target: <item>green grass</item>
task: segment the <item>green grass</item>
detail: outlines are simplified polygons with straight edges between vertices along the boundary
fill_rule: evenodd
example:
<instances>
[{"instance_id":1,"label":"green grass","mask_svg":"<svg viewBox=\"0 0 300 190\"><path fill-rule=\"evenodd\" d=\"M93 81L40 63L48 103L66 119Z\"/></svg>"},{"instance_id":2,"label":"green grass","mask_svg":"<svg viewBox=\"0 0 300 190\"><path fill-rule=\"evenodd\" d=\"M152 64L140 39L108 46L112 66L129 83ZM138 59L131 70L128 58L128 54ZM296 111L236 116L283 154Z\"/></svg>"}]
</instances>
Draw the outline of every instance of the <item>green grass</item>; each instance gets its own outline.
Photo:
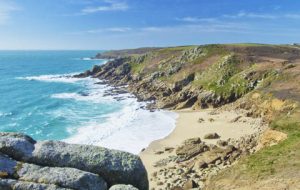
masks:
<instances>
[{"instance_id":1,"label":"green grass","mask_svg":"<svg viewBox=\"0 0 300 190\"><path fill-rule=\"evenodd\" d=\"M232 80L230 80L236 73L240 72L240 71L237 66L240 62L233 54L230 54L225 56L217 63L213 64L205 71L201 73L196 73L196 78L193 85L196 86L202 86L204 89L212 91L220 95L228 95L230 90L230 85Z\"/></svg>"},{"instance_id":2,"label":"green grass","mask_svg":"<svg viewBox=\"0 0 300 190\"><path fill-rule=\"evenodd\" d=\"M284 132L288 135L288 138L276 145L262 149L241 162L241 166L242 165L246 166L243 173L249 174L253 177L259 178L268 177L271 175L275 175L280 172L285 171L291 171L295 170L300 171L300 118L298 113L293 116L285 116L279 117L273 121L270 127L273 129Z\"/></svg>"},{"instance_id":3,"label":"green grass","mask_svg":"<svg viewBox=\"0 0 300 190\"><path fill-rule=\"evenodd\" d=\"M141 73L145 65L146 64L140 63L142 64L133 63L135 62L130 62L129 64L131 68L131 73L133 74L137 74Z\"/></svg>"},{"instance_id":4,"label":"green grass","mask_svg":"<svg viewBox=\"0 0 300 190\"><path fill-rule=\"evenodd\" d=\"M300 125L296 123L293 124L285 125L284 128L291 129L298 128L298 131L294 131L293 133L289 133L288 139L276 145L266 148L251 156L247 160L245 164L247 165L247 169L250 173L250 174L254 175L258 177L262 177L274 174L282 170L286 170L291 167L296 167L300 170L300 164L299 160L300 156L300 134L299 129Z\"/></svg>"},{"instance_id":5,"label":"green grass","mask_svg":"<svg viewBox=\"0 0 300 190\"><path fill-rule=\"evenodd\" d=\"M222 46L220 45L204 45L206 46L202 46L203 50L203 56L201 56L191 62L194 64L199 64L203 63L206 59L212 56L217 55L222 57L230 53Z\"/></svg>"}]
</instances>

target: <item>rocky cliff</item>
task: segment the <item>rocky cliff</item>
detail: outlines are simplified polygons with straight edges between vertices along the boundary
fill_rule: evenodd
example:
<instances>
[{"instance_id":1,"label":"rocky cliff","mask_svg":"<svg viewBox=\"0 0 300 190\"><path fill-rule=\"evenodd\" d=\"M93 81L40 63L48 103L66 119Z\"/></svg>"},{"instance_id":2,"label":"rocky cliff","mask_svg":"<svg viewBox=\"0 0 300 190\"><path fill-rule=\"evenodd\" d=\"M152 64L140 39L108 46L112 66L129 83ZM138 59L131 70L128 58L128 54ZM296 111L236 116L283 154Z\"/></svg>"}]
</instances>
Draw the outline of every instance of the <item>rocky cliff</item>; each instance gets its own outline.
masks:
<instances>
[{"instance_id":1,"label":"rocky cliff","mask_svg":"<svg viewBox=\"0 0 300 190\"><path fill-rule=\"evenodd\" d=\"M153 102L148 108L156 108L179 109L185 108L200 109L211 107L221 107L221 109L244 109L248 117L262 117L271 129L280 131L287 135L286 140L274 146L268 146L253 154L242 159L235 165L209 178L205 183L207 189L248 189L258 189L262 188L269 189L300 189L299 159L300 153L300 84L300 48L296 45L234 44L226 45L212 45L175 47L155 49L144 49L140 52L135 50L120 51L116 53L107 51L107 55L117 55L109 58L115 58L104 65L96 66L90 70L75 76L76 77L95 77L115 86L125 86L128 91L136 95L140 100ZM266 138L269 145L276 141L276 136L266 134Z\"/></svg>"},{"instance_id":2,"label":"rocky cliff","mask_svg":"<svg viewBox=\"0 0 300 190\"><path fill-rule=\"evenodd\" d=\"M128 153L94 146L69 144L57 141L45 141L37 142L28 136L22 134L12 133L0 133L0 190L65 190L69 189L80 190L115 190L119 189L138 190L148 190L148 181L146 171L139 157Z\"/></svg>"},{"instance_id":3,"label":"rocky cliff","mask_svg":"<svg viewBox=\"0 0 300 190\"><path fill-rule=\"evenodd\" d=\"M155 48L122 51L112 52L108 52L102 55L110 55L115 59L102 66L96 66L90 70L75 77L85 77L90 76L102 79L113 85L128 85L128 90L134 94L141 100L147 101L151 99L155 101L154 107L159 108L179 109L184 108L191 107L195 109L211 107L217 107L234 101L254 90L259 89L273 90L268 88L269 84L277 78L293 71L297 61L300 57L300 49L295 46L284 46L249 44L234 44L232 45L218 45L190 46L167 48L153 49Z\"/></svg>"}]
</instances>

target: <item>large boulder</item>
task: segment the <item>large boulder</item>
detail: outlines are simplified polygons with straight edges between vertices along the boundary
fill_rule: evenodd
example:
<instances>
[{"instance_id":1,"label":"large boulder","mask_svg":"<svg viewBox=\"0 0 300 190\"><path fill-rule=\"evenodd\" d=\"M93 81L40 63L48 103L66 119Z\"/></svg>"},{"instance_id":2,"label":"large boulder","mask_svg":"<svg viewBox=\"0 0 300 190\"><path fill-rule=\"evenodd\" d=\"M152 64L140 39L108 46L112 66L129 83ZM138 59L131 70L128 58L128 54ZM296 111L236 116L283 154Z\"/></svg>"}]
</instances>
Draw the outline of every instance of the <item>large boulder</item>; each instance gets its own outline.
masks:
<instances>
[{"instance_id":1,"label":"large boulder","mask_svg":"<svg viewBox=\"0 0 300 190\"><path fill-rule=\"evenodd\" d=\"M107 184L102 178L95 174L87 172L72 168L47 167L43 167L31 164L24 163L26 164L20 164L17 173L20 181L24 181L38 183L50 184L54 184L66 188L76 189L99 190L107 190Z\"/></svg>"},{"instance_id":2,"label":"large boulder","mask_svg":"<svg viewBox=\"0 0 300 190\"><path fill-rule=\"evenodd\" d=\"M30 163L42 166L55 167L72 168L96 174L102 177L107 183L109 187L116 184L130 184L142 190L148 190L148 184L147 173L143 164L138 156L125 152L114 150L110 150L105 148L94 146L69 144L57 141L45 141L37 142L25 135L13 133L0 133L0 152L9 156L17 161ZM70 171L69 175L73 176L74 172ZM53 170L48 167L48 172ZM82 174L81 177L88 178Z\"/></svg>"},{"instance_id":3,"label":"large boulder","mask_svg":"<svg viewBox=\"0 0 300 190\"><path fill-rule=\"evenodd\" d=\"M83 145L68 144L63 142L55 141L45 141L43 142L37 142L35 145L35 149L32 154L31 162L36 163L40 165L44 165L60 167L69 167L76 168L82 170L91 172L99 175L105 179L109 186L116 184L130 184L135 186L142 190L143 189L148 189L147 173L143 164L138 156L125 152L115 150L111 150L104 148L95 146Z\"/></svg>"},{"instance_id":4,"label":"large boulder","mask_svg":"<svg viewBox=\"0 0 300 190\"><path fill-rule=\"evenodd\" d=\"M72 168L45 167L40 166L32 164L18 162L12 159L7 156L0 153L0 178L15 178L21 181L31 183L40 183L49 185L54 184L66 188L76 189L99 190L107 190L107 184L102 178L95 174L87 172Z\"/></svg>"},{"instance_id":5,"label":"large boulder","mask_svg":"<svg viewBox=\"0 0 300 190\"><path fill-rule=\"evenodd\" d=\"M25 160L31 157L31 155L34 149L34 145L36 142L30 137L29 136L17 133L8 133L0 132L0 152L1 152L17 160Z\"/></svg>"}]
</instances>

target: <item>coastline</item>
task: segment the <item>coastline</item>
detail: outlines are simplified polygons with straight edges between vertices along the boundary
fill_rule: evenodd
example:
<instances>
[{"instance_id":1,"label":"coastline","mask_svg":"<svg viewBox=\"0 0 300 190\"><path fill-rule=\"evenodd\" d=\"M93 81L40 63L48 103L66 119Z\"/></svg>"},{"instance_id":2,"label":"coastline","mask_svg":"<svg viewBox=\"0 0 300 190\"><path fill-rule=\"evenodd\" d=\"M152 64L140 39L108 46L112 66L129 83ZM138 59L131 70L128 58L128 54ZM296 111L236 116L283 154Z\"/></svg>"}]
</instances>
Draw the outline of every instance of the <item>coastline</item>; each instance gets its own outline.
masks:
<instances>
[{"instance_id":1,"label":"coastline","mask_svg":"<svg viewBox=\"0 0 300 190\"><path fill-rule=\"evenodd\" d=\"M152 142L146 149L139 154L146 168L150 184L150 187L157 187L161 185L153 179L154 173L155 173L164 168L174 167L173 164L167 166L159 167L155 166L157 162L176 155L174 150L184 142L185 140L199 137L204 143L216 145L218 140L238 139L245 136L259 133L264 129L261 118L253 118L244 116L243 110L224 111L213 109L200 110L194 111L196 110L184 109L186 110L175 111L178 115L175 129L166 137ZM221 137L217 139L204 139L203 136L209 133L217 133ZM238 121L233 121L238 117ZM199 122L200 117L203 121Z\"/></svg>"}]
</instances>

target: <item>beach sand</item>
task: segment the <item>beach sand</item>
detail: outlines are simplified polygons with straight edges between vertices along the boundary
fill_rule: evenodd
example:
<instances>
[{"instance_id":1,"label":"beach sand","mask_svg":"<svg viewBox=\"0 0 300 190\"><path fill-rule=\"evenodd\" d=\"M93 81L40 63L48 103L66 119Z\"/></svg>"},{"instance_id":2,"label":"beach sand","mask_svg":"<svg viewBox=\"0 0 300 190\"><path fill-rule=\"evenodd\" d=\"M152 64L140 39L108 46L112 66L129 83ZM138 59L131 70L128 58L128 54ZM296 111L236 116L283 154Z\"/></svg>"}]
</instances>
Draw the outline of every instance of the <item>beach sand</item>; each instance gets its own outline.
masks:
<instances>
[{"instance_id":1,"label":"beach sand","mask_svg":"<svg viewBox=\"0 0 300 190\"><path fill-rule=\"evenodd\" d=\"M175 151L170 152L164 151L165 147L171 147L175 148L179 145L185 140L190 138L199 137L201 138L201 140L211 144L215 144L219 139L225 140L232 138L237 139L245 135L254 133L261 130L262 121L258 117L257 119L243 116L245 115L238 111L227 111L205 110L197 111L186 110L182 111L178 111L179 116L177 120L176 127L173 132L163 139L157 140L151 143L144 151L139 154L147 170L151 188L157 186L150 180L152 172L159 170L159 168L153 166L155 162L174 154ZM218 139L208 140L203 138L207 133L216 133L221 137ZM160 154L156 154L159 151L165 152ZM237 121L232 121L237 118L239 118ZM198 122L201 117L202 122Z\"/></svg>"}]
</instances>

